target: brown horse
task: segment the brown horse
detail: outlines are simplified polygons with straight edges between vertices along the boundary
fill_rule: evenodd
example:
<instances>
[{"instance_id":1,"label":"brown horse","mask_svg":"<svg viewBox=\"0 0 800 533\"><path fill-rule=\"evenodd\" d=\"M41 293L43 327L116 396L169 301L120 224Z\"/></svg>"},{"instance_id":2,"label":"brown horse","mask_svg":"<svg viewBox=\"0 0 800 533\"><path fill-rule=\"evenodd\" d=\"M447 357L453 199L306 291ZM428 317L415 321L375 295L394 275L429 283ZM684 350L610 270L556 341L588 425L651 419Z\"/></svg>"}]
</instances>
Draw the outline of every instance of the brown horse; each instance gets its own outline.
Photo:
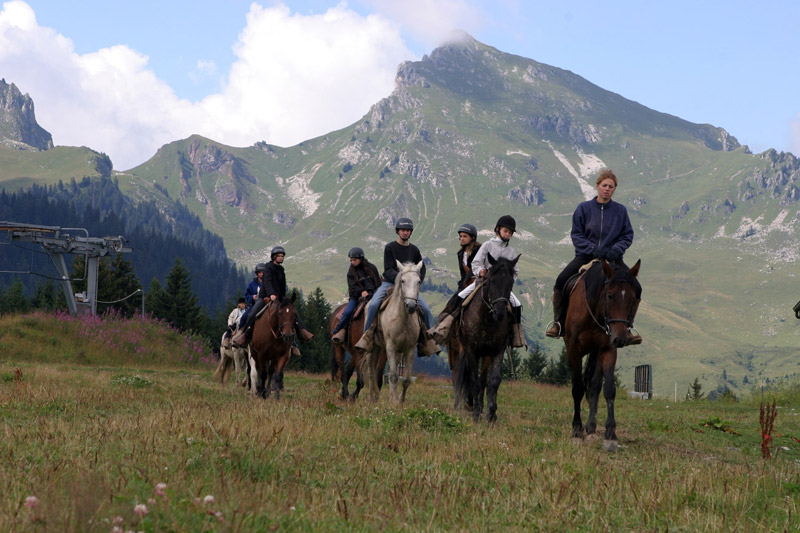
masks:
<instances>
[{"instance_id":1,"label":"brown horse","mask_svg":"<svg viewBox=\"0 0 800 533\"><path fill-rule=\"evenodd\" d=\"M346 328L347 333L343 344L338 344L331 342L332 357L331 364L331 376L332 382L340 381L342 385L340 400L355 400L364 386L364 375L362 369L365 353L361 350L356 349L355 345L361 338L366 318L366 311L368 300L364 302L364 310L356 310L357 315L352 318ZM341 304L332 314L329 320L328 329L329 336L331 336L347 304ZM354 372L356 373L356 388L352 395L349 391L349 382ZM378 363L385 365L386 359L385 349L382 353L383 363ZM352 356L346 363L346 352ZM382 381L377 386L381 387Z\"/></svg>"},{"instance_id":2,"label":"brown horse","mask_svg":"<svg viewBox=\"0 0 800 533\"><path fill-rule=\"evenodd\" d=\"M457 362L454 380L455 409L459 409L463 401L471 408L474 421L479 419L483 409L484 390L487 394L487 421L494 422L497 418L497 394L501 380L501 369L503 352L508 344L513 320L510 311L510 297L514 282L514 268L520 256L512 260L504 258L494 259L490 254L488 258L491 265L486 282L477 290L470 303L462 311L458 334L462 349L461 356Z\"/></svg>"},{"instance_id":3,"label":"brown horse","mask_svg":"<svg viewBox=\"0 0 800 533\"><path fill-rule=\"evenodd\" d=\"M283 383L283 371L286 364L289 360L294 339L295 309L293 304L297 295L293 292L291 299L286 298L282 301L275 300L269 306L262 317L257 320L254 326L252 341L250 345L250 353L253 360L257 377L255 385L255 394L263 398L268 398L271 390L275 391L275 398L278 399Z\"/></svg>"},{"instance_id":4,"label":"brown horse","mask_svg":"<svg viewBox=\"0 0 800 533\"><path fill-rule=\"evenodd\" d=\"M618 348L626 346L629 338L628 329L634 320L636 295L635 290L636 280L641 264L641 259L630 269L623 265L612 265L604 260L594 264L578 279L570 296L565 322L564 342L571 370L572 392L574 405L573 438L579 439L596 433L596 417L601 386L608 406L603 448L614 452L618 446L614 413L614 404L616 392L614 374ZM584 428L581 417L581 403L585 392L589 403L589 417ZM583 355L589 355L583 377L581 371Z\"/></svg>"}]
</instances>

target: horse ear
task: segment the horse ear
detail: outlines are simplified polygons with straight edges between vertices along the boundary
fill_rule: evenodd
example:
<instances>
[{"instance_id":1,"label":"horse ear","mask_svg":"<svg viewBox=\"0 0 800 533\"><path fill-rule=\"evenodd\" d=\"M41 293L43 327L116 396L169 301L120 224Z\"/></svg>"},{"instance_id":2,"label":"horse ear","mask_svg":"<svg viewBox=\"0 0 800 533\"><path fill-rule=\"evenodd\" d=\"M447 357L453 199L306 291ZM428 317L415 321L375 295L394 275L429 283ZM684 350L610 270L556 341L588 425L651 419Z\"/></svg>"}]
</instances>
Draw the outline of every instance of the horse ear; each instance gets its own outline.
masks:
<instances>
[{"instance_id":1,"label":"horse ear","mask_svg":"<svg viewBox=\"0 0 800 533\"><path fill-rule=\"evenodd\" d=\"M490 254L492 253L487 253L487 258L489 262L490 265L494 265L496 263L496 259Z\"/></svg>"},{"instance_id":2,"label":"horse ear","mask_svg":"<svg viewBox=\"0 0 800 533\"><path fill-rule=\"evenodd\" d=\"M403 264L398 260L396 260L396 264L398 272L403 270Z\"/></svg>"},{"instance_id":3,"label":"horse ear","mask_svg":"<svg viewBox=\"0 0 800 533\"><path fill-rule=\"evenodd\" d=\"M629 272L633 277L637 277L641 264L641 259L639 259L635 265L629 270Z\"/></svg>"},{"instance_id":4,"label":"horse ear","mask_svg":"<svg viewBox=\"0 0 800 533\"><path fill-rule=\"evenodd\" d=\"M600 260L602 268L604 274L607 279L611 279L614 275L614 271L610 264L604 259Z\"/></svg>"},{"instance_id":5,"label":"horse ear","mask_svg":"<svg viewBox=\"0 0 800 533\"><path fill-rule=\"evenodd\" d=\"M512 266L516 266L516 265L522 254L521 253L511 262Z\"/></svg>"},{"instance_id":6,"label":"horse ear","mask_svg":"<svg viewBox=\"0 0 800 533\"><path fill-rule=\"evenodd\" d=\"M424 262L421 259L421 261L417 263L414 267L414 270L418 272L420 271L422 267Z\"/></svg>"},{"instance_id":7,"label":"horse ear","mask_svg":"<svg viewBox=\"0 0 800 533\"><path fill-rule=\"evenodd\" d=\"M292 291L292 294L290 300L293 305L296 300L297 296L297 292L296 291Z\"/></svg>"}]
</instances>

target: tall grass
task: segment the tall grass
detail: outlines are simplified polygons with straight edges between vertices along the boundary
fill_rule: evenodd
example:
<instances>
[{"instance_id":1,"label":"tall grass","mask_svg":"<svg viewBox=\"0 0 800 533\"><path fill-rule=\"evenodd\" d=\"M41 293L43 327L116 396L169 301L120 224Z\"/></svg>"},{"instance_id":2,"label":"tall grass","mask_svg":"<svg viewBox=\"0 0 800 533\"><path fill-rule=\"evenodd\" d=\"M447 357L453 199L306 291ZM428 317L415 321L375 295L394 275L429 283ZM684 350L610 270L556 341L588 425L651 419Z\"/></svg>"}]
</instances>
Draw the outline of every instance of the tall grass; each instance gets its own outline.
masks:
<instances>
[{"instance_id":1,"label":"tall grass","mask_svg":"<svg viewBox=\"0 0 800 533\"><path fill-rule=\"evenodd\" d=\"M201 363L181 364L181 342L162 354L173 361L131 365L135 351L117 364L104 359L101 365L69 359L34 360L5 356L0 364L0 476L5 486L0 505L0 530L164 531L320 530L324 531L528 529L554 531L636 530L781 531L800 528L800 424L794 404L781 404L775 424L774 459L762 460L758 406L746 401L732 403L641 401L619 397L616 404L621 449L613 455L602 451L601 439L575 444L570 440L571 400L569 389L521 382L501 384L497 425L475 424L463 412L453 412L449 381L421 377L411 386L405 407L392 409L384 402L337 402L335 388L320 376L289 373L281 401L256 400L235 385L221 386L211 381L212 370ZM723 431L706 422L719 418L736 432ZM68 342L60 331L57 344ZM601 426L606 408L601 399Z\"/></svg>"}]
</instances>

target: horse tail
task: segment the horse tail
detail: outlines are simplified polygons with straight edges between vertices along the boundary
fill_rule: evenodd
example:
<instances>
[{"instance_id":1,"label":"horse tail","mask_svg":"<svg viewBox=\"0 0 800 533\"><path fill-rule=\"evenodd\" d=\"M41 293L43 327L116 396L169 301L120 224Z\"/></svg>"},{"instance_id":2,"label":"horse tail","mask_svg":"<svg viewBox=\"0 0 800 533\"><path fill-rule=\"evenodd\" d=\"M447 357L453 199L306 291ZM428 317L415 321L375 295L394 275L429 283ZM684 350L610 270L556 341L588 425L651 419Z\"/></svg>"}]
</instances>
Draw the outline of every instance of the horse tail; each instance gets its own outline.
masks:
<instances>
[{"instance_id":1,"label":"horse tail","mask_svg":"<svg viewBox=\"0 0 800 533\"><path fill-rule=\"evenodd\" d=\"M467 365L467 359L466 354L461 353L454 369L454 375L453 384L455 396L455 407L459 408L464 399L468 396L470 380Z\"/></svg>"}]
</instances>

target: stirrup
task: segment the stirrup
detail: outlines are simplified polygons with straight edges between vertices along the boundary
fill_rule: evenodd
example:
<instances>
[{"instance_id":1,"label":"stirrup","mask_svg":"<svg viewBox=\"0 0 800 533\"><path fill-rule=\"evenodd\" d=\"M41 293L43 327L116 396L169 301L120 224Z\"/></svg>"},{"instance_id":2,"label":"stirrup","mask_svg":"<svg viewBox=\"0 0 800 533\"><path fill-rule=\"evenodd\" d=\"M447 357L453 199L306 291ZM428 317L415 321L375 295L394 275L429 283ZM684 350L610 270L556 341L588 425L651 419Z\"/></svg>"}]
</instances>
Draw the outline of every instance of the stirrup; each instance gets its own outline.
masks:
<instances>
[{"instance_id":1,"label":"stirrup","mask_svg":"<svg viewBox=\"0 0 800 533\"><path fill-rule=\"evenodd\" d=\"M562 328L560 322L555 320L552 320L547 324L546 329L546 336L552 338L558 338L562 336ZM558 332L555 336L550 332L550 328L554 325L558 326Z\"/></svg>"}]
</instances>

